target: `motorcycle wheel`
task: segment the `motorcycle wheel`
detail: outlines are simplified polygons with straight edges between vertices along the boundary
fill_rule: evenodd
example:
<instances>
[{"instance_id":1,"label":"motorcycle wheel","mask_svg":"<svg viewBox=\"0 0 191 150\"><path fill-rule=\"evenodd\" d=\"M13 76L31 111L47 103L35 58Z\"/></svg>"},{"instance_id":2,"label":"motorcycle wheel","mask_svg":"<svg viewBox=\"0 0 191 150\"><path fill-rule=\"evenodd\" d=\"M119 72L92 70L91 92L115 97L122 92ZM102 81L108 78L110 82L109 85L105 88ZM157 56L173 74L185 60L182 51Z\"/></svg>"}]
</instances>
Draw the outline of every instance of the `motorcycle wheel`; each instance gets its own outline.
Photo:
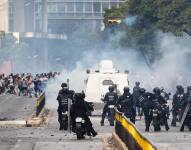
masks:
<instances>
[{"instance_id":1,"label":"motorcycle wheel","mask_svg":"<svg viewBox=\"0 0 191 150\"><path fill-rule=\"evenodd\" d=\"M82 133L78 133L76 134L77 136L77 140L84 139L85 138L83 134Z\"/></svg>"}]
</instances>

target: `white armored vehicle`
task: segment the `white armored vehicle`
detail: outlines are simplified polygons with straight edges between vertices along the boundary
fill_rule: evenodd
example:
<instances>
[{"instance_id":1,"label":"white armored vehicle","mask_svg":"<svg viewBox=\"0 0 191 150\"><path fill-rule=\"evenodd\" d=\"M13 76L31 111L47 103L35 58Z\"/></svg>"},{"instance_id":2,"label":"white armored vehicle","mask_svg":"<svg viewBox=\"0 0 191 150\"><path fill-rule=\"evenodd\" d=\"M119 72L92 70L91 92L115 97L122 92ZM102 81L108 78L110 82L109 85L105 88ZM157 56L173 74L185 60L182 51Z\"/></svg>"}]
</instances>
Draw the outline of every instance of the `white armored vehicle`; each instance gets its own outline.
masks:
<instances>
[{"instance_id":1,"label":"white armored vehicle","mask_svg":"<svg viewBox=\"0 0 191 150\"><path fill-rule=\"evenodd\" d=\"M112 61L110 60L102 60L99 66L99 70L95 70L95 72L91 72L88 70L87 69L88 77L86 81L85 80L86 84L86 90L85 88L86 100L89 102L98 103L102 103L102 101L107 91L108 93L108 87L112 85L113 86L117 88L115 89L119 95L123 93L123 89L125 86L129 86L128 75L128 71L123 72L125 73L120 73L114 66Z\"/></svg>"}]
</instances>

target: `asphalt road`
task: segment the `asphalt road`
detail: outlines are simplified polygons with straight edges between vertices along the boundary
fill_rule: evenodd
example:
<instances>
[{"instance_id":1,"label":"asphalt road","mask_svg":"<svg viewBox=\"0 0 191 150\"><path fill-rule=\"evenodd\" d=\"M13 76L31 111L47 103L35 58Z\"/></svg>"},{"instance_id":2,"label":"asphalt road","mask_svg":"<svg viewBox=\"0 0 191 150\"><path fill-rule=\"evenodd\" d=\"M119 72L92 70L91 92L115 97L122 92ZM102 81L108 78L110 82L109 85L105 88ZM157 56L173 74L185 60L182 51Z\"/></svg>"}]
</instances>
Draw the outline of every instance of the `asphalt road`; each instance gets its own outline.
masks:
<instances>
[{"instance_id":1,"label":"asphalt road","mask_svg":"<svg viewBox=\"0 0 191 150\"><path fill-rule=\"evenodd\" d=\"M22 97L13 95L0 95L0 120L26 120L27 117L32 114L33 111L35 106L35 98Z\"/></svg>"},{"instance_id":2,"label":"asphalt road","mask_svg":"<svg viewBox=\"0 0 191 150\"><path fill-rule=\"evenodd\" d=\"M137 121L136 123L136 127L149 139L157 146L159 150L191 150L191 132L188 131L182 132L179 131L179 124L177 124L177 127L170 127L170 129L167 133L167 131L165 131L165 127L162 127L162 131L160 132L154 132L153 126L151 124L150 132L145 132L145 126L143 118L141 121ZM169 120L169 124L170 126L170 122Z\"/></svg>"},{"instance_id":3,"label":"asphalt road","mask_svg":"<svg viewBox=\"0 0 191 150\"><path fill-rule=\"evenodd\" d=\"M110 137L112 132L115 129L112 127L110 127L106 120L106 125L103 127L100 126L100 117L92 117L91 119L98 134L95 138L90 138L88 137L84 140L77 140L76 135L61 131L58 130L59 126L57 120L57 115L56 110L53 110L53 115L50 119L48 125L42 127L34 128L29 128L20 126L12 125L6 125L0 126L0 150L61 150L65 149L70 150L99 150L103 149L101 140L105 137ZM136 125L141 132L149 139L161 150L190 150L191 144L191 133L186 131L187 132L179 132L179 127L171 127L167 133L164 128L162 126L162 132L154 132L152 125L149 133L144 131L145 128L144 123L144 119L136 121ZM35 99L28 98L24 97L18 97L11 95L0 95L0 119L5 118L8 120L19 120L26 119L32 112L35 105ZM96 113L100 114L102 112L95 110Z\"/></svg>"},{"instance_id":4,"label":"asphalt road","mask_svg":"<svg viewBox=\"0 0 191 150\"><path fill-rule=\"evenodd\" d=\"M98 150L102 150L103 148L101 139L105 137L110 137L112 132L114 128L109 126L107 122L105 126L103 127L100 126L100 117L92 117L91 119L94 125L95 130L98 132L98 136L94 138L90 138L88 137L87 136L85 140L77 140L76 135L68 133L69 132L60 131L58 130L59 126L57 120L57 115L56 110L53 110L53 115L50 119L48 125L42 126L44 127L32 128L22 127L10 126L6 126L0 127L0 150L65 150Z\"/></svg>"}]
</instances>

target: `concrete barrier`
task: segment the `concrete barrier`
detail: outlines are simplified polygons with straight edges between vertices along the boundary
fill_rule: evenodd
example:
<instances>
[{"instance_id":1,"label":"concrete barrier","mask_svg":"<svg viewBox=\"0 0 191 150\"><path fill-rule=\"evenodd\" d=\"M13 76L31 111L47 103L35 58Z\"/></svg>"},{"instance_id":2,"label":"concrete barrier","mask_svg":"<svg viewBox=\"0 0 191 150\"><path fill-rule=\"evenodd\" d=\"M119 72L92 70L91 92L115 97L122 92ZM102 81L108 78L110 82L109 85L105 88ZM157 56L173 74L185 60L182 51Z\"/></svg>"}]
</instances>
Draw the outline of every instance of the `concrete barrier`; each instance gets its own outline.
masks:
<instances>
[{"instance_id":1,"label":"concrete barrier","mask_svg":"<svg viewBox=\"0 0 191 150\"><path fill-rule=\"evenodd\" d=\"M115 112L115 121L116 119L115 130L116 134L120 137L121 140L125 143L129 150L157 150L157 149L152 142L143 136L140 131L136 128L134 124L129 121L123 114L116 109Z\"/></svg>"},{"instance_id":2,"label":"concrete barrier","mask_svg":"<svg viewBox=\"0 0 191 150\"><path fill-rule=\"evenodd\" d=\"M36 103L36 117L38 117L38 116L44 108L45 106L46 99L45 98L45 92L44 92L39 96L41 97L37 98Z\"/></svg>"}]
</instances>

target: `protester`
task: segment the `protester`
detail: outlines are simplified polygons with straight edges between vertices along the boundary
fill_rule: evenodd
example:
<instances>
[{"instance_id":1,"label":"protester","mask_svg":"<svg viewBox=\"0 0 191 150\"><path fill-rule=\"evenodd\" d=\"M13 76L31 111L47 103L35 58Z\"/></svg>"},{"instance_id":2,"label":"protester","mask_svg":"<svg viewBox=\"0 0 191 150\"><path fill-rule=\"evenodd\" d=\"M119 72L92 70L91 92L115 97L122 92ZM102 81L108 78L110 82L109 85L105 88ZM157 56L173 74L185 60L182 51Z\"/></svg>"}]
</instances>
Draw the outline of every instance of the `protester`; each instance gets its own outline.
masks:
<instances>
[{"instance_id":1,"label":"protester","mask_svg":"<svg viewBox=\"0 0 191 150\"><path fill-rule=\"evenodd\" d=\"M46 87L47 82L52 79L61 74L57 72L50 72L48 73L44 73L33 75L31 73L11 74L6 76L5 74L0 74L0 94L12 94L20 96L27 96L31 97L35 96L37 97L43 92Z\"/></svg>"}]
</instances>

